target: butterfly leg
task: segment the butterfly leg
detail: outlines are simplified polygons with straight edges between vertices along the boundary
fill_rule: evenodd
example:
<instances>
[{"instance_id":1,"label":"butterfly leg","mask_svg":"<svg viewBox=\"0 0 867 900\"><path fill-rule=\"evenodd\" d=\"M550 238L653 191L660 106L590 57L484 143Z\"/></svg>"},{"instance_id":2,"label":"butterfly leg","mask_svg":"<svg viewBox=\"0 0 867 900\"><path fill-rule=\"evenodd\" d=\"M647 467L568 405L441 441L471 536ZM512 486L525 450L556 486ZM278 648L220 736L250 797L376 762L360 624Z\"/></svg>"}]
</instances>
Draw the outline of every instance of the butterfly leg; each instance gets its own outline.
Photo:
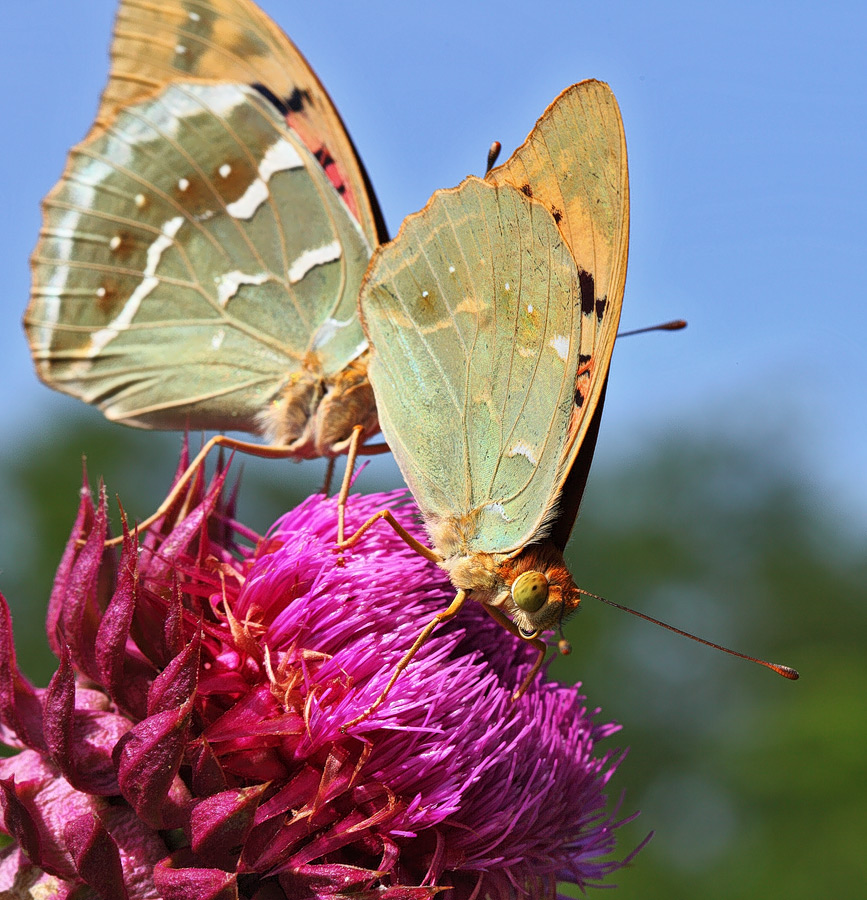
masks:
<instances>
[{"instance_id":1,"label":"butterfly leg","mask_svg":"<svg viewBox=\"0 0 867 900\"><path fill-rule=\"evenodd\" d=\"M510 633L533 646L537 651L537 657L532 667L517 690L512 697L513 702L517 700L525 693L543 665L548 649L547 645L541 638L526 638L522 636L517 626L501 610L483 602L482 607L494 620Z\"/></svg>"},{"instance_id":2,"label":"butterfly leg","mask_svg":"<svg viewBox=\"0 0 867 900\"><path fill-rule=\"evenodd\" d=\"M212 449L217 446L263 458L284 458L293 456L292 450L287 446L279 445L264 445L237 440L224 435L217 435L210 439L202 448L192 462L174 485L168 495L155 512L137 526L140 532L149 527L167 513L197 472ZM120 536L106 541L106 546L114 546L122 541L124 537Z\"/></svg>"},{"instance_id":3,"label":"butterfly leg","mask_svg":"<svg viewBox=\"0 0 867 900\"><path fill-rule=\"evenodd\" d=\"M395 670L385 688L371 705L363 713L341 727L341 732L345 732L350 728L367 718L382 705L403 670L407 668L413 658L439 624L452 618L458 613L469 595L465 590L459 590L456 596L448 608L436 614L429 624L425 627L411 647L405 654L396 666Z\"/></svg>"},{"instance_id":4,"label":"butterfly leg","mask_svg":"<svg viewBox=\"0 0 867 900\"><path fill-rule=\"evenodd\" d=\"M368 455L377 455L391 450L386 443L371 445L365 445L362 438L364 430L362 426L355 425L349 439L333 446L331 452L346 452L347 456L346 467L338 499L338 543L342 543L345 536L345 510L349 492L352 484L352 478L356 461L359 454Z\"/></svg>"},{"instance_id":5,"label":"butterfly leg","mask_svg":"<svg viewBox=\"0 0 867 900\"><path fill-rule=\"evenodd\" d=\"M351 487L355 464L364 429L359 424L353 428L347 451L347 457L345 471L343 480L338 498L338 544L343 545L345 532L345 509L348 496Z\"/></svg>"},{"instance_id":6,"label":"butterfly leg","mask_svg":"<svg viewBox=\"0 0 867 900\"><path fill-rule=\"evenodd\" d=\"M347 549L355 545L363 535L369 529L378 521L382 519L386 521L402 539L409 546L420 555L433 562L438 563L442 562L443 557L424 545L411 535L394 517L390 510L385 509L378 512L360 526L358 530L348 538L338 543L336 550Z\"/></svg>"},{"instance_id":7,"label":"butterfly leg","mask_svg":"<svg viewBox=\"0 0 867 900\"><path fill-rule=\"evenodd\" d=\"M330 492L336 461L335 457L328 457L326 472L321 493L327 497Z\"/></svg>"}]
</instances>

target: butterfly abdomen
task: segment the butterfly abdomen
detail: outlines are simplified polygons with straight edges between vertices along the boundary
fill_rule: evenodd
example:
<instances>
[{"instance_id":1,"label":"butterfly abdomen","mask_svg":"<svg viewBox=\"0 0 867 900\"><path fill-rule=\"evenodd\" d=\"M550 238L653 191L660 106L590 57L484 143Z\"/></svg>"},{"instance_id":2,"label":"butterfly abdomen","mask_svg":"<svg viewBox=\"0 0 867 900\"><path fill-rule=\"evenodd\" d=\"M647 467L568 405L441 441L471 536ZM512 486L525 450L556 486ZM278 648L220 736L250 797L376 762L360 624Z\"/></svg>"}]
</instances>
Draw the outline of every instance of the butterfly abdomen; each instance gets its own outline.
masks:
<instances>
[{"instance_id":1,"label":"butterfly abdomen","mask_svg":"<svg viewBox=\"0 0 867 900\"><path fill-rule=\"evenodd\" d=\"M292 375L287 384L259 419L259 430L275 444L291 447L295 458L333 457L345 452L354 428L359 425L363 430L361 439L367 439L379 430L373 391L367 378L367 364L365 355L355 360L333 376L325 376L314 370L306 369Z\"/></svg>"},{"instance_id":2,"label":"butterfly abdomen","mask_svg":"<svg viewBox=\"0 0 867 900\"><path fill-rule=\"evenodd\" d=\"M361 441L365 441L379 431L379 425L374 394L367 376L367 354L363 354L329 379L326 385L326 392L317 409L315 419L315 440L319 456L330 456L345 452L353 430L357 425L362 428Z\"/></svg>"}]
</instances>

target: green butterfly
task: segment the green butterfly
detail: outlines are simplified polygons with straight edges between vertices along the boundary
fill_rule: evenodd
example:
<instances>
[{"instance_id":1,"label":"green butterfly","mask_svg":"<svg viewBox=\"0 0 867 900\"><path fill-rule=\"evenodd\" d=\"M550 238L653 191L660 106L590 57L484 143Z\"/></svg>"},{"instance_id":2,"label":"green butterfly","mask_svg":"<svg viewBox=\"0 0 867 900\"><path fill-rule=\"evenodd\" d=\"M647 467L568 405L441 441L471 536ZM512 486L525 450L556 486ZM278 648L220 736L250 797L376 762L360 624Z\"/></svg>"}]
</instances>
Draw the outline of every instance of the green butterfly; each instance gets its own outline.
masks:
<instances>
[{"instance_id":1,"label":"green butterfly","mask_svg":"<svg viewBox=\"0 0 867 900\"><path fill-rule=\"evenodd\" d=\"M363 168L336 110L308 64L281 31L249 0L125 0L120 5L113 43L110 79L90 134L70 154L64 175L44 202L44 224L32 259L33 290L24 321L38 373L46 384L98 406L109 419L144 428L242 430L265 434L289 455L302 458L344 453L355 425L363 439L378 431L374 400L367 378L367 343L356 314L357 293L372 251L387 233Z\"/></svg>"},{"instance_id":2,"label":"green butterfly","mask_svg":"<svg viewBox=\"0 0 867 900\"><path fill-rule=\"evenodd\" d=\"M628 241L628 183L625 141L617 102L606 84L587 80L564 91L544 113L525 142L505 164L489 172L484 181L470 176L457 188L436 192L423 210L407 218L395 239L375 252L358 298L363 325L372 348L369 370L384 435L422 513L433 550L407 536L387 512L381 513L415 548L445 569L458 593L454 602L431 622L401 662L389 686L357 722L374 710L436 624L454 615L470 595L509 630L531 643L539 654L518 695L541 667L546 649L541 633L558 627L582 599L562 557L580 503L596 441L624 289ZM372 520L344 544L355 544Z\"/></svg>"}]
</instances>

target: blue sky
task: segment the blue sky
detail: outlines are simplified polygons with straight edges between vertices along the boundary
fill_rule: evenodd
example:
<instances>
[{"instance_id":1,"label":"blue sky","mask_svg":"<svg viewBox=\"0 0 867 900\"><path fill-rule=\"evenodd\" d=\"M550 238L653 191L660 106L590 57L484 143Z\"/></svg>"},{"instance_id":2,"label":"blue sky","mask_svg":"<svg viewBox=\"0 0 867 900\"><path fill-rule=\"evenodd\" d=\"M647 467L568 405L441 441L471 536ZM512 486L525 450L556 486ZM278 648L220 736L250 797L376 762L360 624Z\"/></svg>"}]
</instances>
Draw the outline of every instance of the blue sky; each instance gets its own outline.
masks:
<instances>
[{"instance_id":1,"label":"blue sky","mask_svg":"<svg viewBox=\"0 0 867 900\"><path fill-rule=\"evenodd\" d=\"M671 436L691 430L760 441L814 486L816 502L867 525L867 411L865 407L867 321L865 227L867 143L867 8L857 3L586 3L557 0L488 3L299 2L264 0L261 4L300 46L335 100L367 165L393 234L405 215L423 206L431 192L482 168L487 147L496 138L511 152L559 90L585 77L609 81L621 105L629 147L632 205L631 253L623 322L629 328L679 316L690 320L686 333L630 339L617 346L598 457L626 466L655 435ZM106 76L114 0L30 0L7 6L0 40L3 200L0 210L4 287L0 316L0 430L8 443L40 414L59 415L77 402L43 389L34 376L20 325L29 285L28 258L39 230L39 201L60 175L67 149L85 134Z\"/></svg>"}]
</instances>

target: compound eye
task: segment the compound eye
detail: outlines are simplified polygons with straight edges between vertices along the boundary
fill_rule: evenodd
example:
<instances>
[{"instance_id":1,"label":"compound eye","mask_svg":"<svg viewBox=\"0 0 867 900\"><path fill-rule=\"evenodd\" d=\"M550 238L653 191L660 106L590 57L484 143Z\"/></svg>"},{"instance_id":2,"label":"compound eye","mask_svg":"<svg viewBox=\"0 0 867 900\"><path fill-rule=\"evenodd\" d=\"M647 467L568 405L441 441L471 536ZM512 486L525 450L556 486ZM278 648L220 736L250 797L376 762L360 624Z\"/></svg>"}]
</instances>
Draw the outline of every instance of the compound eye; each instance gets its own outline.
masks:
<instances>
[{"instance_id":1,"label":"compound eye","mask_svg":"<svg viewBox=\"0 0 867 900\"><path fill-rule=\"evenodd\" d=\"M528 571L521 574L513 583L511 589L512 597L516 605L525 612L537 612L545 605L548 595L548 580L544 574L536 571Z\"/></svg>"}]
</instances>

